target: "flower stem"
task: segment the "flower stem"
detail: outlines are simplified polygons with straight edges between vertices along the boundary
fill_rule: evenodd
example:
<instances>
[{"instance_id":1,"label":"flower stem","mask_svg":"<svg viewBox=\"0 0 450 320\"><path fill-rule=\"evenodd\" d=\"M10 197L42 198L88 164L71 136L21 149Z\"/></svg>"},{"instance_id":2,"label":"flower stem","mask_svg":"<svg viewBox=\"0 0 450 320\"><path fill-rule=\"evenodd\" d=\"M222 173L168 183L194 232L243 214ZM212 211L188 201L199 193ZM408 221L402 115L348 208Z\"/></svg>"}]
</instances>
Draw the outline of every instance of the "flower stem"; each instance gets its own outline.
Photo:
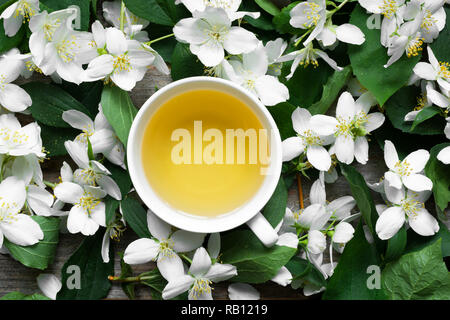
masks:
<instances>
[{"instance_id":1,"label":"flower stem","mask_svg":"<svg viewBox=\"0 0 450 320\"><path fill-rule=\"evenodd\" d=\"M145 43L146 45L151 46L151 44L152 44L161 40L174 36L174 33L172 33L167 35L166 35L152 40Z\"/></svg>"},{"instance_id":2,"label":"flower stem","mask_svg":"<svg viewBox=\"0 0 450 320\"><path fill-rule=\"evenodd\" d=\"M297 173L297 181L299 197L300 208L303 209L304 209L304 204L303 191L301 179L300 173Z\"/></svg>"},{"instance_id":3,"label":"flower stem","mask_svg":"<svg viewBox=\"0 0 450 320\"><path fill-rule=\"evenodd\" d=\"M179 252L179 256L187 261L191 264L192 264L192 260L185 255L186 254L180 254Z\"/></svg>"},{"instance_id":4,"label":"flower stem","mask_svg":"<svg viewBox=\"0 0 450 320\"><path fill-rule=\"evenodd\" d=\"M120 18L120 30L123 31L124 31L124 27L125 11L125 6L124 1L121 1L121 5Z\"/></svg>"},{"instance_id":5,"label":"flower stem","mask_svg":"<svg viewBox=\"0 0 450 320\"><path fill-rule=\"evenodd\" d=\"M350 1L348 0L344 0L341 4L334 9L329 12L330 16L331 15L338 11L348 2Z\"/></svg>"},{"instance_id":6,"label":"flower stem","mask_svg":"<svg viewBox=\"0 0 450 320\"><path fill-rule=\"evenodd\" d=\"M312 28L307 31L298 39L297 40L294 44L295 47L297 47L306 36L310 33L311 33L314 28Z\"/></svg>"},{"instance_id":7,"label":"flower stem","mask_svg":"<svg viewBox=\"0 0 450 320\"><path fill-rule=\"evenodd\" d=\"M44 180L43 182L46 186L51 188L54 189L56 187L56 183L52 183L48 181L46 181Z\"/></svg>"},{"instance_id":8,"label":"flower stem","mask_svg":"<svg viewBox=\"0 0 450 320\"><path fill-rule=\"evenodd\" d=\"M115 276L108 276L108 280L109 280L116 283L123 283L140 282L145 280L149 280L157 278L158 276L153 275L151 276L142 276L130 277L122 278Z\"/></svg>"}]
</instances>

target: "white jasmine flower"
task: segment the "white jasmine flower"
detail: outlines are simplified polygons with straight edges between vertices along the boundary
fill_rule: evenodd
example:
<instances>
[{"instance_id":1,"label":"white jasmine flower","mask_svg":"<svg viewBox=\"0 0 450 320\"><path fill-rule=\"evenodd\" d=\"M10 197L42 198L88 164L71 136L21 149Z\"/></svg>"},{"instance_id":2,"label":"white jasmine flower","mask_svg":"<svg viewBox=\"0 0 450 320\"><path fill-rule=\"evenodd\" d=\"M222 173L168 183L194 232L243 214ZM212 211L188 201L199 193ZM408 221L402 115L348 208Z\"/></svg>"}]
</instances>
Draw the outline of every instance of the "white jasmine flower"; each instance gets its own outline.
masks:
<instances>
[{"instance_id":1,"label":"white jasmine flower","mask_svg":"<svg viewBox=\"0 0 450 320\"><path fill-rule=\"evenodd\" d=\"M189 43L191 52L196 55L203 64L208 67L212 67L221 63L224 58L224 50L231 54L236 55L244 53L248 53L255 49L259 42L254 34L240 27L235 26L231 26L231 21L224 9L207 6L204 11L195 11L192 18L186 18L179 21L173 28L174 33L178 41L185 43Z\"/></svg>"},{"instance_id":2,"label":"white jasmine flower","mask_svg":"<svg viewBox=\"0 0 450 320\"><path fill-rule=\"evenodd\" d=\"M255 288L248 284L244 283L233 283L228 286L228 295L230 300L259 300L260 298L260 294Z\"/></svg>"},{"instance_id":3,"label":"white jasmine flower","mask_svg":"<svg viewBox=\"0 0 450 320\"><path fill-rule=\"evenodd\" d=\"M75 31L62 24L53 34L52 41L47 43L44 50L44 56L38 66L45 75L50 75L56 72L61 78L69 82L79 84L83 81L82 77L83 71L82 65L88 63L96 53L96 51L93 45L93 38L91 33Z\"/></svg>"},{"instance_id":4,"label":"white jasmine flower","mask_svg":"<svg viewBox=\"0 0 450 320\"><path fill-rule=\"evenodd\" d=\"M385 240L392 238L404 224L407 221L409 225L417 234L424 236L430 236L439 231L439 225L437 221L427 210L424 205L424 202L430 197L431 193L430 191L425 191L418 193L409 190L407 191L402 187L399 189L391 188L389 192L386 193L387 198L393 205L382 212L376 223L375 229L380 239Z\"/></svg>"},{"instance_id":5,"label":"white jasmine flower","mask_svg":"<svg viewBox=\"0 0 450 320\"><path fill-rule=\"evenodd\" d=\"M25 184L20 180L14 177L9 177L0 182L0 248L2 247L4 239L5 238L11 242L20 246L29 246L35 244L44 238L44 235L38 223L34 221L31 217L25 214L21 214L20 212L24 205L26 196Z\"/></svg>"},{"instance_id":6,"label":"white jasmine flower","mask_svg":"<svg viewBox=\"0 0 450 320\"><path fill-rule=\"evenodd\" d=\"M290 24L294 27L304 29L313 29L309 36L303 43L306 46L313 40L323 31L327 17L326 4L326 0L309 0L300 3L295 6L290 12Z\"/></svg>"},{"instance_id":7,"label":"white jasmine flower","mask_svg":"<svg viewBox=\"0 0 450 320\"><path fill-rule=\"evenodd\" d=\"M192 14L196 11L204 11L207 7L220 8L224 9L228 15L231 21L242 18L247 15L255 19L259 18L260 14L259 12L253 12L237 11L242 1L243 0L176 0L176 4L182 3Z\"/></svg>"},{"instance_id":8,"label":"white jasmine flower","mask_svg":"<svg viewBox=\"0 0 450 320\"><path fill-rule=\"evenodd\" d=\"M311 118L311 123L314 130L322 135L328 135L333 134L336 138L334 145L334 150L339 161L348 164L352 163L354 159L363 164L367 163L368 159L368 142L365 136L382 125L385 119L384 115L378 112L369 114L370 108L377 103L372 94L367 93L362 95L355 101L349 92L343 92L339 98L336 110L336 118L324 115L316 115Z\"/></svg>"},{"instance_id":9,"label":"white jasmine flower","mask_svg":"<svg viewBox=\"0 0 450 320\"><path fill-rule=\"evenodd\" d=\"M29 21L31 17L39 12L39 0L20 0L15 2L5 9L1 15L0 14L0 19L3 19L3 24L5 32L7 36L12 37L17 33L25 21Z\"/></svg>"},{"instance_id":10,"label":"white jasmine flower","mask_svg":"<svg viewBox=\"0 0 450 320\"><path fill-rule=\"evenodd\" d=\"M105 227L105 204L100 200L106 196L106 192L99 188L85 185L83 187L78 184L71 182L62 182L55 187L54 192L55 195L61 202L73 204L72 208L70 210L67 221L67 228L70 233L81 233L86 236L94 235L100 226Z\"/></svg>"},{"instance_id":11,"label":"white jasmine flower","mask_svg":"<svg viewBox=\"0 0 450 320\"><path fill-rule=\"evenodd\" d=\"M332 141L327 136L319 135L313 128L311 122L311 114L307 109L297 108L292 115L292 121L294 129L297 133L297 137L292 137L287 139L282 142L283 152L283 161L289 161L297 157L306 151L306 157L313 167L321 171L329 171L331 164L331 158L329 153L323 146L331 143Z\"/></svg>"},{"instance_id":12,"label":"white jasmine flower","mask_svg":"<svg viewBox=\"0 0 450 320\"><path fill-rule=\"evenodd\" d=\"M351 196L346 196L340 197L328 203L326 199L326 193L324 179L324 172L322 171L319 175L319 179L316 180L311 187L309 196L311 204L318 204L322 206L326 212L320 222L323 226L329 218L334 218L338 220L342 220L347 218L351 215L351 210L355 207L356 203L355 199Z\"/></svg>"},{"instance_id":13,"label":"white jasmine flower","mask_svg":"<svg viewBox=\"0 0 450 320\"><path fill-rule=\"evenodd\" d=\"M360 5L368 11L375 14L380 14L384 16L381 26L381 36L380 41L383 46L388 47L389 39L393 32L395 32L402 22L403 24L403 13L405 9L405 0L359 0Z\"/></svg>"},{"instance_id":14,"label":"white jasmine flower","mask_svg":"<svg viewBox=\"0 0 450 320\"><path fill-rule=\"evenodd\" d=\"M40 128L36 122L31 123L23 127L21 125L14 114L4 114L0 116L0 154L7 154L11 156L25 156L30 154L34 154L38 157L44 157L45 155L42 150L42 141L40 135Z\"/></svg>"},{"instance_id":15,"label":"white jasmine flower","mask_svg":"<svg viewBox=\"0 0 450 320\"><path fill-rule=\"evenodd\" d=\"M21 74L24 68L24 64L23 59L12 59L11 56L19 54L18 49L12 49L4 55L0 57L0 108L2 107L12 112L21 112L28 108L32 103L31 98L25 90L11 82L15 81Z\"/></svg>"},{"instance_id":16,"label":"white jasmine flower","mask_svg":"<svg viewBox=\"0 0 450 320\"><path fill-rule=\"evenodd\" d=\"M288 269L284 266L283 266L271 280L271 281L276 283L284 287L285 287L290 284L291 284L293 276L292 275ZM298 238L297 241L298 243Z\"/></svg>"},{"instance_id":17,"label":"white jasmine flower","mask_svg":"<svg viewBox=\"0 0 450 320\"><path fill-rule=\"evenodd\" d=\"M49 14L45 11L32 17L30 20L29 27L32 33L30 37L29 46L32 54L37 65L41 64L44 58L46 45L52 41L56 30L62 25L64 25L70 29L72 22L76 17L77 11L71 7L67 9L53 12Z\"/></svg>"},{"instance_id":18,"label":"white jasmine flower","mask_svg":"<svg viewBox=\"0 0 450 320\"><path fill-rule=\"evenodd\" d=\"M281 38L277 38L276 40L271 40L266 43L265 49L268 59L269 66L268 71L268 75L279 76L281 73L282 63L278 61L286 49L288 43Z\"/></svg>"},{"instance_id":19,"label":"white jasmine flower","mask_svg":"<svg viewBox=\"0 0 450 320\"><path fill-rule=\"evenodd\" d=\"M165 300L173 298L184 292L189 291L189 300L212 300L211 284L214 282L218 282L227 280L237 275L236 267L228 264L222 264L218 263L212 264L211 259L206 250L202 246L196 250L191 265L186 275L182 264L176 273L176 276L168 280L169 281L163 291L162 296Z\"/></svg>"},{"instance_id":20,"label":"white jasmine flower","mask_svg":"<svg viewBox=\"0 0 450 320\"><path fill-rule=\"evenodd\" d=\"M140 31L145 28L149 25L150 22L135 15L125 7L124 16L124 31L128 39L134 39L140 41L149 41L147 31ZM103 15L106 21L111 25L120 30L120 21L121 5L121 1L116 0L114 1L104 1L102 4L103 11Z\"/></svg>"},{"instance_id":21,"label":"white jasmine flower","mask_svg":"<svg viewBox=\"0 0 450 320\"><path fill-rule=\"evenodd\" d=\"M153 213L149 210L147 213L147 224L150 232L153 237L152 239L145 238L139 239L131 243L126 249L124 255L124 261L129 264L142 264L151 261L157 261L158 268L164 278L169 281L177 279L184 274L182 261L177 253L189 252L198 248L202 245L205 235L200 233L193 233L183 230L179 230L172 232L171 226L160 219Z\"/></svg>"},{"instance_id":22,"label":"white jasmine flower","mask_svg":"<svg viewBox=\"0 0 450 320\"><path fill-rule=\"evenodd\" d=\"M112 81L123 90L128 91L132 90L135 86L137 82L142 80L147 70L147 67L153 63L155 56L149 51L144 50L139 42L135 40L127 40L123 32L115 28L111 28L103 29L102 24L95 22L96 26L93 30L94 38L99 50L100 55L94 59L89 63L88 67L84 73L84 81L95 81L106 78Z\"/></svg>"},{"instance_id":23,"label":"white jasmine flower","mask_svg":"<svg viewBox=\"0 0 450 320\"><path fill-rule=\"evenodd\" d=\"M94 154L101 153L113 164L124 167L125 150L123 145L120 141L109 123L103 113L101 105L99 105L99 112L96 116L94 122L88 116L77 110L70 110L63 112L62 119L73 127L83 131L83 132L76 137L75 141L82 144L87 147L87 138L90 141Z\"/></svg>"},{"instance_id":24,"label":"white jasmine flower","mask_svg":"<svg viewBox=\"0 0 450 320\"><path fill-rule=\"evenodd\" d=\"M330 47L336 44L338 40L342 42L357 45L362 45L365 41L365 36L363 32L356 26L348 23L338 26L333 24L330 18L325 25L324 29L321 32L316 38L326 47Z\"/></svg>"},{"instance_id":25,"label":"white jasmine flower","mask_svg":"<svg viewBox=\"0 0 450 320\"><path fill-rule=\"evenodd\" d=\"M312 253L313 254L319 254L326 250L326 237L321 231L317 230L310 230L308 233L308 239L307 248L308 252Z\"/></svg>"},{"instance_id":26,"label":"white jasmine flower","mask_svg":"<svg viewBox=\"0 0 450 320\"><path fill-rule=\"evenodd\" d=\"M343 221L336 225L333 236L332 237L332 242L340 245L344 245L350 241L353 237L355 231L352 225L347 222Z\"/></svg>"},{"instance_id":27,"label":"white jasmine flower","mask_svg":"<svg viewBox=\"0 0 450 320\"><path fill-rule=\"evenodd\" d=\"M419 30L420 28L420 18L417 18L414 20L406 22L399 27L395 35L389 38L387 47L389 48L387 53L390 57L388 61L384 67L387 68L391 65L397 61L406 53L408 58L417 56L422 50L422 46L424 42L422 35Z\"/></svg>"},{"instance_id":28,"label":"white jasmine flower","mask_svg":"<svg viewBox=\"0 0 450 320\"><path fill-rule=\"evenodd\" d=\"M321 58L331 67L335 70L340 71L343 69L338 66L336 62L332 59L323 51L319 49L314 49L311 42L302 49L289 53L281 57L276 61L282 62L294 60L290 70L290 74L285 78L289 79L293 76L298 66L300 65L306 68L310 64L315 67L319 66L317 59Z\"/></svg>"},{"instance_id":29,"label":"white jasmine flower","mask_svg":"<svg viewBox=\"0 0 450 320\"><path fill-rule=\"evenodd\" d=\"M159 54L159 53L148 45L144 43L143 42L142 47L149 52L154 55L154 59L153 64L157 70L164 74L169 75L170 73L170 71L167 65L164 60Z\"/></svg>"},{"instance_id":30,"label":"white jasmine flower","mask_svg":"<svg viewBox=\"0 0 450 320\"><path fill-rule=\"evenodd\" d=\"M446 91L450 91L450 64L446 62L440 62L437 60L431 47L427 47L429 63L423 62L419 62L413 69L415 74L419 77L426 80L433 81L437 81L440 87Z\"/></svg>"},{"instance_id":31,"label":"white jasmine flower","mask_svg":"<svg viewBox=\"0 0 450 320\"><path fill-rule=\"evenodd\" d=\"M108 175L112 175L107 168L99 162L94 160L89 160L87 149L84 145L77 142L67 141L64 144L66 149L70 156L79 168L73 173L73 181L83 186L85 185L94 187L98 185L112 197L117 200L121 200L122 198L120 190L116 182Z\"/></svg>"},{"instance_id":32,"label":"white jasmine flower","mask_svg":"<svg viewBox=\"0 0 450 320\"><path fill-rule=\"evenodd\" d=\"M417 99L417 103L418 103L414 110L407 113L404 118L404 121L414 121L418 114L425 108L427 108L433 105L433 103L430 99L428 95L428 92L434 91L435 86L433 82L429 81L420 81L422 93L421 94ZM430 94L434 96L435 96L434 92Z\"/></svg>"},{"instance_id":33,"label":"white jasmine flower","mask_svg":"<svg viewBox=\"0 0 450 320\"><path fill-rule=\"evenodd\" d=\"M412 0L406 4L404 15L404 20L412 20L417 18L422 19L420 28L420 32L424 38L424 42L430 43L439 36L440 31L442 31L445 26L446 20L446 15L444 7L445 1L443 0Z\"/></svg>"},{"instance_id":34,"label":"white jasmine flower","mask_svg":"<svg viewBox=\"0 0 450 320\"><path fill-rule=\"evenodd\" d=\"M390 186L397 189L401 189L403 185L413 191L419 192L432 189L433 185L432 181L427 177L420 173L424 170L425 166L429 159L429 152L423 149L410 153L404 160L400 161L395 147L391 141L387 140L385 141L384 158L389 171L385 173L385 178Z\"/></svg>"},{"instance_id":35,"label":"white jasmine flower","mask_svg":"<svg viewBox=\"0 0 450 320\"><path fill-rule=\"evenodd\" d=\"M61 290L62 286L61 282L55 275L51 274L41 274L37 277L36 281L39 288L45 296L53 300L56 300L57 293Z\"/></svg>"},{"instance_id":36,"label":"white jasmine flower","mask_svg":"<svg viewBox=\"0 0 450 320\"><path fill-rule=\"evenodd\" d=\"M277 77L268 75L266 74L268 70L269 64L267 55L263 45L259 44L257 48L253 51L242 55L242 58L233 58L228 61L233 68L233 74L228 76L229 79L238 83L259 98L264 105L272 106L289 99L289 92L286 86L280 82Z\"/></svg>"}]
</instances>

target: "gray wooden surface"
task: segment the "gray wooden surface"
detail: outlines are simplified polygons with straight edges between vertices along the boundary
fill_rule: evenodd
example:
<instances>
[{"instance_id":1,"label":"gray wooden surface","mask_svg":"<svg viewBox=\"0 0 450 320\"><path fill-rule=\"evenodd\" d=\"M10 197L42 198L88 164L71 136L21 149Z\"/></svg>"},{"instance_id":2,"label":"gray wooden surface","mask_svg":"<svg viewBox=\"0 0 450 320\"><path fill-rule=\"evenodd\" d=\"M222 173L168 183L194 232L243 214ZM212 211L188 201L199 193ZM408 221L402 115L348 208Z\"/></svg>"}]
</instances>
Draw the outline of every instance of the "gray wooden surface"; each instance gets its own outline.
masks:
<instances>
[{"instance_id":1,"label":"gray wooden surface","mask_svg":"<svg viewBox=\"0 0 450 320\"><path fill-rule=\"evenodd\" d=\"M27 294L38 292L35 279L42 272L25 267L7 255L0 254L0 296L13 291L20 291ZM131 94L133 102L139 107L153 94L156 88L160 88L167 84L171 81L170 77L162 75L154 69L150 69L143 81L139 82ZM60 270L67 259L76 249L83 239L82 235L61 234L60 241L54 262L46 272L55 274L59 276ZM265 284L255 286L261 293L263 299L304 299L301 289L296 291L289 287L285 288L270 282ZM384 172L385 168L383 158L379 150L371 150L370 161L366 166L356 165L368 181L373 182L377 181ZM347 182L341 177L335 184L327 185L327 199L330 201L340 196L351 194ZM61 164L64 158L47 160L43 165L45 178L50 181L57 181ZM132 231L127 230L119 242L112 242L117 252L123 252L128 244L137 238ZM299 208L298 193L295 183L289 194L288 206L295 210ZM227 283L216 285L213 294L214 298L221 299L227 299ZM107 298L114 299L122 299L126 298L119 285L114 284ZM137 286L137 299L150 299L149 289L143 286ZM309 190L312 182L302 178L306 206L309 202ZM135 274L150 270L154 266L150 264L134 266ZM115 263L115 272L117 276L120 271L119 259L116 254Z\"/></svg>"}]
</instances>

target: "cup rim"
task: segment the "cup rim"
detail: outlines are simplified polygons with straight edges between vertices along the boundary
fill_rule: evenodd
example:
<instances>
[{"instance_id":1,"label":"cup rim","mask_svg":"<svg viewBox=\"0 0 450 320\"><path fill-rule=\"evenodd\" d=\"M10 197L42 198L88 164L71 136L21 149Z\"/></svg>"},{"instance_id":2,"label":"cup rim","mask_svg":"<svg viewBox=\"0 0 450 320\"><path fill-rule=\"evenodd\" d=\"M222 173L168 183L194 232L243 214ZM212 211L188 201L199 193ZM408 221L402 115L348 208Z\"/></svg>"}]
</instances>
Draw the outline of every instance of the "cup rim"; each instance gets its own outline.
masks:
<instances>
[{"instance_id":1,"label":"cup rim","mask_svg":"<svg viewBox=\"0 0 450 320\"><path fill-rule=\"evenodd\" d=\"M172 82L155 92L140 108L131 126L127 146L127 160L129 173L134 187L139 196L151 211L164 221L180 229L192 232L205 233L223 232L238 227L253 218L267 203L276 189L281 172L282 162L282 147L280 134L277 125L266 107L250 92L238 85L228 80L204 76L199 76L182 79ZM255 112L257 108L267 124L266 129L272 130L272 137L270 147L271 160L268 168L271 174L267 176L257 192L246 203L232 211L215 217L204 217L186 214L172 207L159 197L153 189L145 174L143 174L141 154L143 132L138 130L142 123L150 121L151 115L146 119L147 112L151 109L153 103L159 98L180 86L188 84L201 83L215 83L235 90L250 100L254 105L249 107ZM164 105L160 104L155 110Z\"/></svg>"}]
</instances>

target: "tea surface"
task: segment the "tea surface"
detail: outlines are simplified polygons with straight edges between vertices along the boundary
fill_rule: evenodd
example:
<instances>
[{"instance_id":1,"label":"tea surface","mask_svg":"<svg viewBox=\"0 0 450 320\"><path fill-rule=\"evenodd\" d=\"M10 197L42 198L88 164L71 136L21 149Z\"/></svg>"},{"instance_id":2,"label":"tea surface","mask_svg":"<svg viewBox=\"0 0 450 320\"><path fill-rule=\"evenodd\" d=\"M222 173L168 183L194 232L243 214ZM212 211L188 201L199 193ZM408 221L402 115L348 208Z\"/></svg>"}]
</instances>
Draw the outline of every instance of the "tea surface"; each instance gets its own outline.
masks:
<instances>
[{"instance_id":1,"label":"tea surface","mask_svg":"<svg viewBox=\"0 0 450 320\"><path fill-rule=\"evenodd\" d=\"M195 215L213 217L233 210L241 206L255 194L262 184L265 176L260 173L267 166L261 163L260 151L267 153L267 142L258 135L263 126L258 118L246 104L231 95L216 90L193 90L181 94L164 103L154 114L147 125L143 138L142 159L146 176L155 192L173 208ZM238 138L230 139L227 135L227 129L242 129L250 134L245 138L245 145L239 150ZM252 131L257 133L258 144L255 149L254 143L250 147L250 141L254 142ZM259 147L260 142L266 142L263 149ZM234 147L230 142L234 140ZM245 148L245 155L241 153ZM255 162L255 152L257 157Z\"/></svg>"}]
</instances>

